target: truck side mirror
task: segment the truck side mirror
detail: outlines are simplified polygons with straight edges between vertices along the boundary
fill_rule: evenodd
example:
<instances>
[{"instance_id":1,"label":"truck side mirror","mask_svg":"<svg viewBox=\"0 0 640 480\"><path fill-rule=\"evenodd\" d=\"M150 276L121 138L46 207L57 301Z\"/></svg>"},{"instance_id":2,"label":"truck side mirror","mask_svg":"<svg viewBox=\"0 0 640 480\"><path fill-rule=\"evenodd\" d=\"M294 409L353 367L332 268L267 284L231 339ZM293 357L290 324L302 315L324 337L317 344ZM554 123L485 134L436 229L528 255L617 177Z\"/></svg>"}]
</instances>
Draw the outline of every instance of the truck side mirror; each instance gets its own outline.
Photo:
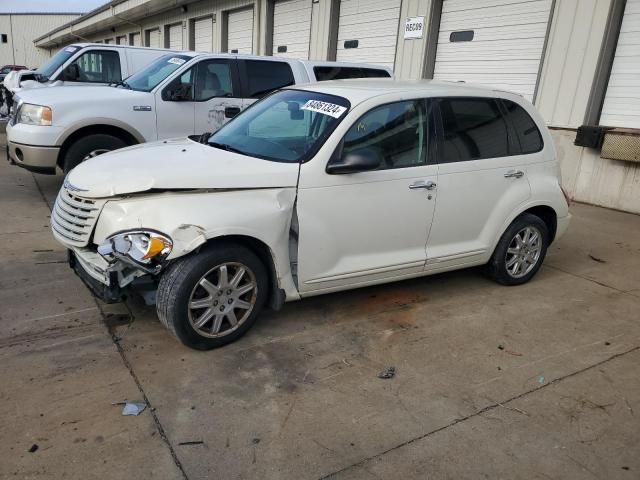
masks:
<instances>
[{"instance_id":1,"label":"truck side mirror","mask_svg":"<svg viewBox=\"0 0 640 480\"><path fill-rule=\"evenodd\" d=\"M71 64L63 69L61 77L65 81L78 81L80 78L80 72L78 64Z\"/></svg>"},{"instance_id":2,"label":"truck side mirror","mask_svg":"<svg viewBox=\"0 0 640 480\"><path fill-rule=\"evenodd\" d=\"M178 85L169 85L162 93L162 99L166 101L193 101L192 86L188 84L180 84Z\"/></svg>"}]
</instances>

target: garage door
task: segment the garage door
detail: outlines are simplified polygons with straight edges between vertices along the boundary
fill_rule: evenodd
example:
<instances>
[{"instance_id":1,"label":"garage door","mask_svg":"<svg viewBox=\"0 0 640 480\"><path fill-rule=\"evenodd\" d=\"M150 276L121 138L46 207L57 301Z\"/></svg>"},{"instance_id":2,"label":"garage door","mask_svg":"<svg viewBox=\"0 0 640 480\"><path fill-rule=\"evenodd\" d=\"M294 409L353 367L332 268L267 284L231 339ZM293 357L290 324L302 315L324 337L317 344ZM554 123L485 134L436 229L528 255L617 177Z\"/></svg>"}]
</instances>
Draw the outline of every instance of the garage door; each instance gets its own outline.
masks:
<instances>
[{"instance_id":1,"label":"garage door","mask_svg":"<svg viewBox=\"0 0 640 480\"><path fill-rule=\"evenodd\" d=\"M213 48L212 46L213 34L213 24L212 17L206 17L208 18L199 19L194 21L194 48L196 51L207 52L211 52Z\"/></svg>"},{"instance_id":2,"label":"garage door","mask_svg":"<svg viewBox=\"0 0 640 480\"><path fill-rule=\"evenodd\" d=\"M518 0L445 0L443 3L434 72L434 78L443 80L460 81L488 85L518 93L530 100L533 100L553 0L532 0L525 2Z\"/></svg>"},{"instance_id":3,"label":"garage door","mask_svg":"<svg viewBox=\"0 0 640 480\"><path fill-rule=\"evenodd\" d=\"M341 0L340 7L337 49L337 61L373 63L393 68L398 32L401 0Z\"/></svg>"},{"instance_id":4,"label":"garage door","mask_svg":"<svg viewBox=\"0 0 640 480\"><path fill-rule=\"evenodd\" d=\"M141 34L139 33L131 33L130 36L130 44L134 46L141 46Z\"/></svg>"},{"instance_id":5,"label":"garage door","mask_svg":"<svg viewBox=\"0 0 640 480\"><path fill-rule=\"evenodd\" d=\"M311 27L312 0L280 0L275 3L274 8L273 31L273 54L280 56L305 59L308 59L309 53L309 46Z\"/></svg>"},{"instance_id":6,"label":"garage door","mask_svg":"<svg viewBox=\"0 0 640 480\"><path fill-rule=\"evenodd\" d=\"M155 30L151 30L147 31L147 43L148 47L155 48L161 48L160 35L160 30L158 29L153 29Z\"/></svg>"},{"instance_id":7,"label":"garage door","mask_svg":"<svg viewBox=\"0 0 640 480\"><path fill-rule=\"evenodd\" d=\"M640 0L627 0L620 32L601 116L600 125L631 128L640 128Z\"/></svg>"},{"instance_id":8,"label":"garage door","mask_svg":"<svg viewBox=\"0 0 640 480\"><path fill-rule=\"evenodd\" d=\"M122 35L124 36L117 36L116 39L116 44L121 45L127 45L127 39L126 35Z\"/></svg>"},{"instance_id":9,"label":"garage door","mask_svg":"<svg viewBox=\"0 0 640 480\"><path fill-rule=\"evenodd\" d=\"M182 50L183 46L182 23L168 26L168 48L176 50Z\"/></svg>"},{"instance_id":10,"label":"garage door","mask_svg":"<svg viewBox=\"0 0 640 480\"><path fill-rule=\"evenodd\" d=\"M228 15L227 36L227 42L228 52L233 53L240 53L249 54L253 53L253 23L254 21L253 8L230 12Z\"/></svg>"}]
</instances>

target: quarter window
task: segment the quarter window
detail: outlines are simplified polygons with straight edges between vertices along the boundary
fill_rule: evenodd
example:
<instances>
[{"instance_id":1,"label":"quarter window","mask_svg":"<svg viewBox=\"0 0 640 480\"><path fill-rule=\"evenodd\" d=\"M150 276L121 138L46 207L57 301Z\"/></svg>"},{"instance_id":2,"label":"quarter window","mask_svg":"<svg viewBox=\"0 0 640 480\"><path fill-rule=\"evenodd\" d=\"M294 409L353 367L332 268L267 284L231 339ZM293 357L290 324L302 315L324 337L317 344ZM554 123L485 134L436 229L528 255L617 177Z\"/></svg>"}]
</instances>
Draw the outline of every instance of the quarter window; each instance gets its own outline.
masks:
<instances>
[{"instance_id":1,"label":"quarter window","mask_svg":"<svg viewBox=\"0 0 640 480\"><path fill-rule=\"evenodd\" d=\"M97 83L106 83L117 82L121 80L120 59L118 52L107 50L91 50L81 55L71 63L78 66L79 70L79 74L78 81L82 82Z\"/></svg>"},{"instance_id":2,"label":"quarter window","mask_svg":"<svg viewBox=\"0 0 640 480\"><path fill-rule=\"evenodd\" d=\"M344 138L343 154L363 148L374 148L379 150L385 162L381 168L401 168L422 165L426 164L426 114L422 102L417 100L392 103L377 107L362 116L349 130Z\"/></svg>"},{"instance_id":3,"label":"quarter window","mask_svg":"<svg viewBox=\"0 0 640 480\"><path fill-rule=\"evenodd\" d=\"M287 63L270 61L246 60L244 64L247 74L243 76L247 79L247 98L260 98L275 90L295 83L292 71L290 67Z\"/></svg>"},{"instance_id":4,"label":"quarter window","mask_svg":"<svg viewBox=\"0 0 640 480\"><path fill-rule=\"evenodd\" d=\"M198 63L195 87L195 101L204 101L216 97L234 97L232 80L231 63L227 61L213 60L206 60Z\"/></svg>"},{"instance_id":5,"label":"quarter window","mask_svg":"<svg viewBox=\"0 0 640 480\"><path fill-rule=\"evenodd\" d=\"M541 134L535 123L528 113L520 106L514 102L507 100L502 100L505 109L505 113L507 120L511 125L515 131L515 141L513 154L528 154L540 151L543 147L543 143Z\"/></svg>"},{"instance_id":6,"label":"quarter window","mask_svg":"<svg viewBox=\"0 0 640 480\"><path fill-rule=\"evenodd\" d=\"M498 107L496 100L488 98L442 98L440 102L443 135L442 142L442 150L439 155L441 163L466 161L509 156L509 139L507 125Z\"/></svg>"},{"instance_id":7,"label":"quarter window","mask_svg":"<svg viewBox=\"0 0 640 480\"><path fill-rule=\"evenodd\" d=\"M340 79L365 78L387 78L391 76L388 71L382 69L378 69L358 67L326 66L317 66L313 68L315 76L318 81L322 81Z\"/></svg>"}]
</instances>

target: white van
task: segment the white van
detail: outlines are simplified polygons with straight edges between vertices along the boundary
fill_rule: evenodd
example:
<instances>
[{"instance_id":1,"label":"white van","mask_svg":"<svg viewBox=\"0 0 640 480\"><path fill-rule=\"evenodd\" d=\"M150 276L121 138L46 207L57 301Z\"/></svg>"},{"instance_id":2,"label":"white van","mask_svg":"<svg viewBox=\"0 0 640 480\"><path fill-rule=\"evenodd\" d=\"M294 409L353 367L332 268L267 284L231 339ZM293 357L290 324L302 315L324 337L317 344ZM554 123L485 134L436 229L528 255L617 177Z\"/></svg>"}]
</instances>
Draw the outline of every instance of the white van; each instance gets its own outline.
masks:
<instances>
[{"instance_id":1,"label":"white van","mask_svg":"<svg viewBox=\"0 0 640 480\"><path fill-rule=\"evenodd\" d=\"M428 81L346 80L285 89L268 96L200 143L186 138L132 147L95 158L77 167L67 177L52 212L51 225L55 238L69 249L72 267L96 295L107 301L116 301L143 278L156 287L157 316L179 340L190 347L207 350L237 340L250 328L264 305L279 309L284 302L321 294L485 264L488 275L503 285L519 285L531 280L542 265L548 246L565 232L570 221L569 202L560 185L559 168L552 137L534 106L516 94L454 83Z\"/></svg>"},{"instance_id":2,"label":"white van","mask_svg":"<svg viewBox=\"0 0 640 480\"><path fill-rule=\"evenodd\" d=\"M137 143L214 131L253 102L276 89L292 85L340 78L391 77L389 68L372 65L308 61L273 57L179 52L162 56L114 88L96 87L70 87L24 90L18 95L15 115L10 118L7 130L9 157L17 164L34 172L54 174L57 166L67 172L86 159L113 150Z\"/></svg>"}]
</instances>

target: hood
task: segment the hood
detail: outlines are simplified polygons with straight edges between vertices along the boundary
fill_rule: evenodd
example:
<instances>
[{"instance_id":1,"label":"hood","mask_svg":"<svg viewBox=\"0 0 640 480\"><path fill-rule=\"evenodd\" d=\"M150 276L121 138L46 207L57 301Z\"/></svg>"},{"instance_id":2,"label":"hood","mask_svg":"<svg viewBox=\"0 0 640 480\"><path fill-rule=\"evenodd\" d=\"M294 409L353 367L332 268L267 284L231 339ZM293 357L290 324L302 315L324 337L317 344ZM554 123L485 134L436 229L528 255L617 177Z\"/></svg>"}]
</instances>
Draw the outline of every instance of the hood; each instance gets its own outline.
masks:
<instances>
[{"instance_id":1,"label":"hood","mask_svg":"<svg viewBox=\"0 0 640 480\"><path fill-rule=\"evenodd\" d=\"M296 187L298 178L299 164L269 161L225 151L185 139L167 140L130 147L96 157L81 164L70 172L65 181L65 185L80 196L90 198L110 197L120 195L157 190L202 189L240 189Z\"/></svg>"},{"instance_id":2,"label":"hood","mask_svg":"<svg viewBox=\"0 0 640 480\"><path fill-rule=\"evenodd\" d=\"M97 86L68 86L60 85L58 81L51 84L41 84L44 88L25 88L21 89L18 96L23 102L54 107L54 116L55 114L55 106L69 104L90 104L94 102L98 99L102 102L106 102L118 100L131 99L131 101L144 100L148 103L150 94L146 92L135 91L124 88L110 87L105 85Z\"/></svg>"}]
</instances>

